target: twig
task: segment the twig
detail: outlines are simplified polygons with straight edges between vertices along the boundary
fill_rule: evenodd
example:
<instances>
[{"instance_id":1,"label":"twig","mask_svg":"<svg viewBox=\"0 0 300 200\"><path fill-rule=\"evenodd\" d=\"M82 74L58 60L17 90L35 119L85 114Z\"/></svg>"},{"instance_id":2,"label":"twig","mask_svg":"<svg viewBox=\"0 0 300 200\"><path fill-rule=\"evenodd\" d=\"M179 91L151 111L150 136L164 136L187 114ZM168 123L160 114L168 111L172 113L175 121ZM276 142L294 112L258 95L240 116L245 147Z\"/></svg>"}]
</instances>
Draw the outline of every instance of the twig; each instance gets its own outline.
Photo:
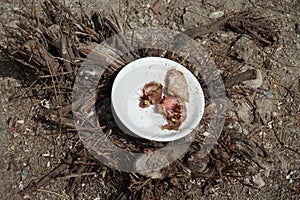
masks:
<instances>
[{"instance_id":1,"label":"twig","mask_svg":"<svg viewBox=\"0 0 300 200\"><path fill-rule=\"evenodd\" d=\"M219 30L230 30L237 33L242 34L246 34L256 40L261 44L265 46L271 45L278 42L279 38L278 33L271 28L274 28L270 26L270 22L266 20L262 20L259 18L254 17L256 16L250 16L251 12L241 12L232 14L205 26L196 27L183 32L187 35L195 39L196 38L205 36L205 35L213 33Z\"/></svg>"},{"instance_id":2,"label":"twig","mask_svg":"<svg viewBox=\"0 0 300 200\"><path fill-rule=\"evenodd\" d=\"M69 71L71 72L64 72L60 74L51 75L47 75L39 76L39 78L48 78L56 76L63 76L64 75L73 73L73 71Z\"/></svg>"},{"instance_id":3,"label":"twig","mask_svg":"<svg viewBox=\"0 0 300 200\"><path fill-rule=\"evenodd\" d=\"M55 168L49 173L42 178L37 182L35 183L33 182L22 191L19 193L22 195L29 194L36 191L40 188L46 185L55 177L60 173L69 167L70 164L82 154L82 151L72 156L70 155L59 165Z\"/></svg>"},{"instance_id":4,"label":"twig","mask_svg":"<svg viewBox=\"0 0 300 200\"><path fill-rule=\"evenodd\" d=\"M229 78L225 79L225 83L224 84L226 88L229 88L233 86L234 85L238 84L247 80L251 80L256 78L257 74L256 70L254 69L250 69L246 71L231 77L227 77Z\"/></svg>"},{"instance_id":5,"label":"twig","mask_svg":"<svg viewBox=\"0 0 300 200\"><path fill-rule=\"evenodd\" d=\"M74 164L78 164L87 165L95 165L99 166L97 165L102 166L102 164L101 163L93 162L88 162L78 161L74 161Z\"/></svg>"},{"instance_id":6,"label":"twig","mask_svg":"<svg viewBox=\"0 0 300 200\"><path fill-rule=\"evenodd\" d=\"M51 76L52 83L54 87L55 100L59 101L57 100L59 100L58 96L58 92L56 88L56 84L54 84L58 82L58 80L57 79L55 75L55 72L52 66L52 64L51 64L47 54L47 52L43 47L43 51L45 56L46 65L48 68L49 72ZM54 78L55 78L56 78L55 80ZM59 87L58 85L57 87Z\"/></svg>"},{"instance_id":7,"label":"twig","mask_svg":"<svg viewBox=\"0 0 300 200\"><path fill-rule=\"evenodd\" d=\"M81 179L82 176L78 175L79 176L73 176L74 178L72 181L72 183L68 191L66 192L70 195L72 195L73 194L76 187L80 183ZM82 174L86 174L82 172L87 168L85 167L87 166L83 165L82 166L81 165L77 171L77 173ZM86 160L85 156L84 159L83 157L84 161ZM73 175L69 175L71 176ZM71 178L73 177L69 177Z\"/></svg>"},{"instance_id":8,"label":"twig","mask_svg":"<svg viewBox=\"0 0 300 200\"><path fill-rule=\"evenodd\" d=\"M24 96L28 91L29 93L29 91L34 85L37 81L39 79L37 79L28 87L29 88L25 90L20 97L22 97L20 98L24 97Z\"/></svg>"},{"instance_id":9,"label":"twig","mask_svg":"<svg viewBox=\"0 0 300 200\"><path fill-rule=\"evenodd\" d=\"M62 195L58 193L52 191L41 189L37 189L38 192L41 192L53 194L60 197L60 198L67 199L71 199L66 195Z\"/></svg>"},{"instance_id":10,"label":"twig","mask_svg":"<svg viewBox=\"0 0 300 200\"><path fill-rule=\"evenodd\" d=\"M62 177L57 178L60 179L66 179L75 178L83 176L90 176L98 174L95 172L86 172L88 173L74 174L69 175Z\"/></svg>"},{"instance_id":11,"label":"twig","mask_svg":"<svg viewBox=\"0 0 300 200\"><path fill-rule=\"evenodd\" d=\"M282 140L278 137L277 132L273 126L272 125L273 129L272 127L274 135L278 143L285 148L289 150L294 152L295 153L300 154L300 151L298 150L296 150L287 146L286 144L285 146L285 143L281 141Z\"/></svg>"},{"instance_id":12,"label":"twig","mask_svg":"<svg viewBox=\"0 0 300 200\"><path fill-rule=\"evenodd\" d=\"M230 18L232 16L228 16L222 19L212 23L205 26L202 26L189 29L183 33L189 36L194 39L200 37L204 37L205 35L213 33L220 30L225 29L226 24Z\"/></svg>"}]
</instances>

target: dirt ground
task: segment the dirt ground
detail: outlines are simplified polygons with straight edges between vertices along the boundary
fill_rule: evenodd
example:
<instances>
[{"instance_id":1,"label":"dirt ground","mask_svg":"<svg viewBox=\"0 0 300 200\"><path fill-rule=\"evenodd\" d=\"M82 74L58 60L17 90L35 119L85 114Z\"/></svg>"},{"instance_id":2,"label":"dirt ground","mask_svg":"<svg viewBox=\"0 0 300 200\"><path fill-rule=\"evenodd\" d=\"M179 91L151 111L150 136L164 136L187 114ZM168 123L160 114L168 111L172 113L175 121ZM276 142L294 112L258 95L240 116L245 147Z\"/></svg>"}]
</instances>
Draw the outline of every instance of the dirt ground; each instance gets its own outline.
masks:
<instances>
[{"instance_id":1,"label":"dirt ground","mask_svg":"<svg viewBox=\"0 0 300 200\"><path fill-rule=\"evenodd\" d=\"M204 26L233 12L251 10L273 22L278 36L276 43L266 47L261 46L252 38L244 34L238 34L224 29L197 39L207 51L211 52L220 71L224 74L237 74L248 69L256 69L258 76L255 80L243 82L227 90L227 99L229 106L227 120L222 134L242 138L238 141L249 141L244 143L236 143L240 150L240 154L232 155L227 162L233 164L211 179L201 176L191 175L182 187L175 184L169 178L151 181L154 186L162 187L167 185L164 193L156 199L295 199L300 199L300 53L300 2L296 0L273 1L255 0L231 0L227 1L217 0L208 1L202 0L159 0L159 9L153 8L155 0L130 1L120 0L87 0L80 3L88 15L96 11L109 13L113 11L120 15L125 30L140 27L162 27L181 32L197 26ZM23 70L17 65L8 61L3 54L0 60L0 156L0 199L123 199L129 198L128 180L120 178L123 173L111 170L108 174L100 163L93 164L102 169L88 174L76 187L73 193L69 194L71 168L65 171L65 176L58 177L32 194L23 196L19 194L26 186L40 179L58 165L67 153L75 149L78 143L74 143L73 135L64 135L50 129L51 125L40 119L39 115L46 115L51 112L40 101L51 99L51 95L44 92L43 85L34 84L35 78L31 73ZM0 20L8 22L15 17L11 12L25 7L13 1L3 0L0 4ZM61 1L75 13L79 11L79 2Z\"/></svg>"}]
</instances>

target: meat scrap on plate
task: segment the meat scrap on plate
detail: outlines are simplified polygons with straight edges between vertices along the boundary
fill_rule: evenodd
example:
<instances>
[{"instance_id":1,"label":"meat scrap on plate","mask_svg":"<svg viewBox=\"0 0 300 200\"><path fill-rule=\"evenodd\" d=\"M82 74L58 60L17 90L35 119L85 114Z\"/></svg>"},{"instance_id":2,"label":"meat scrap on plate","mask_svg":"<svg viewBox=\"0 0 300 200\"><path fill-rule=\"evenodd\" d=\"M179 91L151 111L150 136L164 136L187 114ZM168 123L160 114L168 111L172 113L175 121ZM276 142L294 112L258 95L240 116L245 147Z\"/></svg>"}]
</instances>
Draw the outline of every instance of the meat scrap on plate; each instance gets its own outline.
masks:
<instances>
[{"instance_id":1,"label":"meat scrap on plate","mask_svg":"<svg viewBox=\"0 0 300 200\"><path fill-rule=\"evenodd\" d=\"M143 95L139 98L141 99L139 106L140 104L140 107L145 108L150 106L150 104L157 104L161 101L162 97L162 91L163 87L162 84L158 83L154 81L153 81L146 84L145 85L142 90Z\"/></svg>"},{"instance_id":2,"label":"meat scrap on plate","mask_svg":"<svg viewBox=\"0 0 300 200\"><path fill-rule=\"evenodd\" d=\"M140 97L140 101L139 106L143 108L149 107L151 104L156 105L156 109L159 113L163 114L167 121L168 124L162 125L162 129L175 130L179 130L179 128L187 116L187 111L185 103L189 101L189 94L188 89L187 82L182 72L175 69L172 69L167 72L166 78L167 94L162 97L163 86L159 83L152 81L144 85L142 90L142 94Z\"/></svg>"}]
</instances>

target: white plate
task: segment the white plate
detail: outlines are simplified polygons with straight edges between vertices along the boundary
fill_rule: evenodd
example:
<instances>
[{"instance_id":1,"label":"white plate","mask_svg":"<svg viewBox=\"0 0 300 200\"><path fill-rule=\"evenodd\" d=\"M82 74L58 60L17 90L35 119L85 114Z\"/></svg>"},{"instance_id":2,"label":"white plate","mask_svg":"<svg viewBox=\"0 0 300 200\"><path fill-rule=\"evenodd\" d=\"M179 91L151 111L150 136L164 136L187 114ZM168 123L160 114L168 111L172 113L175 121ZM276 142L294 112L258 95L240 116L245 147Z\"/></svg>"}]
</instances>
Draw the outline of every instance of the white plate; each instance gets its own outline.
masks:
<instances>
[{"instance_id":1,"label":"white plate","mask_svg":"<svg viewBox=\"0 0 300 200\"><path fill-rule=\"evenodd\" d=\"M198 81L190 71L181 65L171 60L158 57L146 57L134 61L125 66L118 74L114 81L111 94L113 114L116 122L122 130L129 134L138 136L146 139L158 141L171 141L179 139L188 135L199 123L203 115L205 103L202 89ZM147 108L139 108L140 97L142 94L142 89L146 83L153 81L161 83L165 89L166 85L165 82L166 74L171 69L177 69L183 73L187 81L189 93L189 102L186 102L187 110L187 117L180 127L178 131L171 130L162 130L162 125L166 124L167 122L163 115L156 112L154 104Z\"/></svg>"}]
</instances>

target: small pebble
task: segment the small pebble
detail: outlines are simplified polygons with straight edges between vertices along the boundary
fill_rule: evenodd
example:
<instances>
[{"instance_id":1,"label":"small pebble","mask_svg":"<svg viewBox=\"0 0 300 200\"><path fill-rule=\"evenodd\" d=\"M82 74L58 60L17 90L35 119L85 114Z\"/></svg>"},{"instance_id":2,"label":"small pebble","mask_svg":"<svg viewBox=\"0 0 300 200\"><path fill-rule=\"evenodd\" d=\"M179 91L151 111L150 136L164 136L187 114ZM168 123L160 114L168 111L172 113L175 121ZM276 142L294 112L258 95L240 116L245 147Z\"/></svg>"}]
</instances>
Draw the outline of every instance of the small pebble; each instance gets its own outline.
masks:
<instances>
[{"instance_id":1,"label":"small pebble","mask_svg":"<svg viewBox=\"0 0 300 200\"><path fill-rule=\"evenodd\" d=\"M19 183L19 189L22 190L23 190L25 186L24 185L22 181Z\"/></svg>"},{"instance_id":2,"label":"small pebble","mask_svg":"<svg viewBox=\"0 0 300 200\"><path fill-rule=\"evenodd\" d=\"M255 183L258 188L263 188L261 187L265 186L265 182L264 181L260 175L256 175L252 176L252 178L253 183Z\"/></svg>"},{"instance_id":3,"label":"small pebble","mask_svg":"<svg viewBox=\"0 0 300 200\"><path fill-rule=\"evenodd\" d=\"M216 12L212 12L208 14L208 17L211 19L217 19L223 16L224 14L224 12L222 11L214 11Z\"/></svg>"},{"instance_id":4,"label":"small pebble","mask_svg":"<svg viewBox=\"0 0 300 200\"><path fill-rule=\"evenodd\" d=\"M264 93L268 99L273 99L273 93L272 95L271 91L267 90L264 90Z\"/></svg>"},{"instance_id":5,"label":"small pebble","mask_svg":"<svg viewBox=\"0 0 300 200\"><path fill-rule=\"evenodd\" d=\"M16 124L24 124L24 120L18 120L17 119Z\"/></svg>"},{"instance_id":6,"label":"small pebble","mask_svg":"<svg viewBox=\"0 0 300 200\"><path fill-rule=\"evenodd\" d=\"M45 157L49 157L50 155L50 153L48 152L44 153L40 156Z\"/></svg>"},{"instance_id":7,"label":"small pebble","mask_svg":"<svg viewBox=\"0 0 300 200\"><path fill-rule=\"evenodd\" d=\"M131 28L137 28L138 26L136 22L129 22L130 29Z\"/></svg>"},{"instance_id":8,"label":"small pebble","mask_svg":"<svg viewBox=\"0 0 300 200\"><path fill-rule=\"evenodd\" d=\"M23 181L27 178L28 174L28 170L27 169L23 169L22 174L22 181Z\"/></svg>"},{"instance_id":9,"label":"small pebble","mask_svg":"<svg viewBox=\"0 0 300 200\"><path fill-rule=\"evenodd\" d=\"M206 137L210 135L210 133L208 132L204 132L203 135L204 136Z\"/></svg>"},{"instance_id":10,"label":"small pebble","mask_svg":"<svg viewBox=\"0 0 300 200\"><path fill-rule=\"evenodd\" d=\"M48 161L46 165L46 166L48 169L51 165L50 161Z\"/></svg>"},{"instance_id":11,"label":"small pebble","mask_svg":"<svg viewBox=\"0 0 300 200\"><path fill-rule=\"evenodd\" d=\"M145 21L149 20L150 16L149 18L149 15L145 15L144 18Z\"/></svg>"}]
</instances>

